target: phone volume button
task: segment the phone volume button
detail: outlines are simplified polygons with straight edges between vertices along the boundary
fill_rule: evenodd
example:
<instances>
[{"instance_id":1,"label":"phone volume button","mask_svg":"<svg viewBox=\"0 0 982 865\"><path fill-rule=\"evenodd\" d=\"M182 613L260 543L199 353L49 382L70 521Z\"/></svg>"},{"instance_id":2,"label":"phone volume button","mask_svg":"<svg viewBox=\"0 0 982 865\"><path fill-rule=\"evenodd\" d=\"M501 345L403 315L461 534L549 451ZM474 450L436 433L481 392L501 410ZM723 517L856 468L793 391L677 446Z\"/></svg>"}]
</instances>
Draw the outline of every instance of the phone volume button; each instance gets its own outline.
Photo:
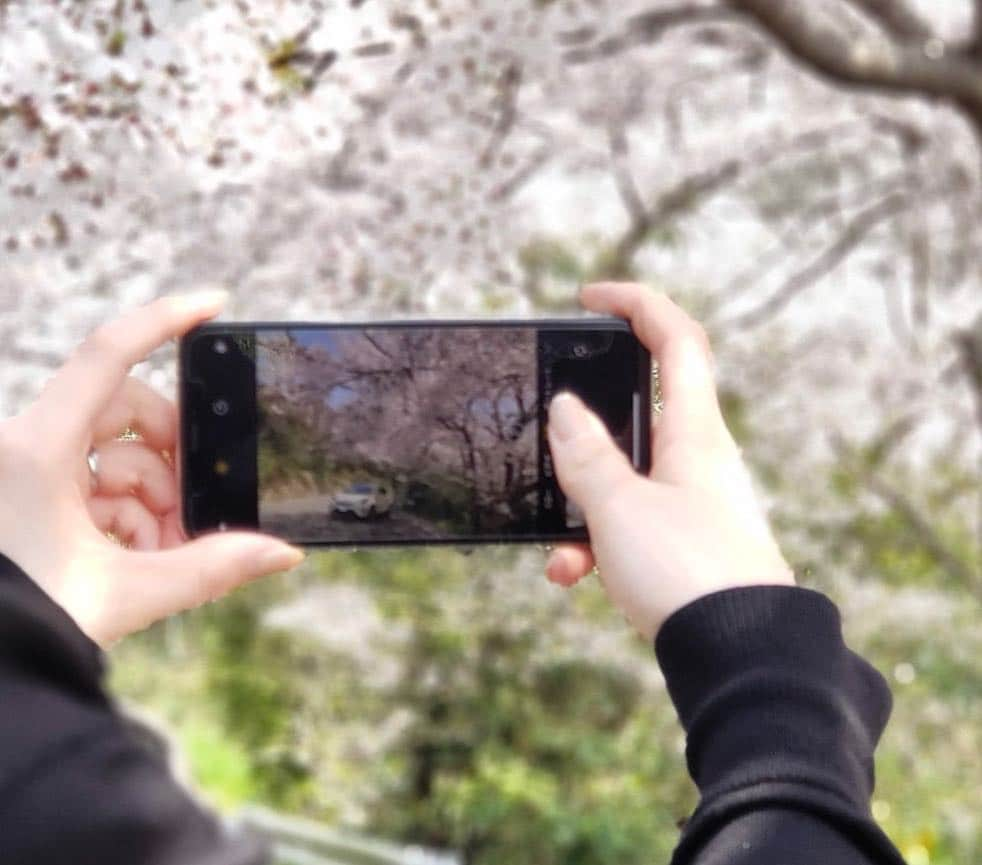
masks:
<instances>
[{"instance_id":1,"label":"phone volume button","mask_svg":"<svg viewBox=\"0 0 982 865\"><path fill-rule=\"evenodd\" d=\"M189 448L191 452L196 452L199 450L200 440L200 436L199 425L192 423L189 429Z\"/></svg>"}]
</instances>

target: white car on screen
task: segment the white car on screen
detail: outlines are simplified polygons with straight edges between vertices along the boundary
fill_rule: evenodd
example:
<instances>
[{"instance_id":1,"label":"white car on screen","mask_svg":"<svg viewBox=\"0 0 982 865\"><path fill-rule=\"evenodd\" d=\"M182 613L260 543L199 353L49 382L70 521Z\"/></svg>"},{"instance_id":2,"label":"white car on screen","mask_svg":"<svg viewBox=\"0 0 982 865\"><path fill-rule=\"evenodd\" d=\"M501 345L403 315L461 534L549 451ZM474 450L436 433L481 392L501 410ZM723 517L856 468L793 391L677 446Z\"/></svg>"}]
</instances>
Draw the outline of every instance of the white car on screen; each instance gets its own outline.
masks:
<instances>
[{"instance_id":1,"label":"white car on screen","mask_svg":"<svg viewBox=\"0 0 982 865\"><path fill-rule=\"evenodd\" d=\"M333 501L333 512L339 514L351 514L361 519L365 519L388 514L394 502L394 495L392 489L384 483L363 481L352 484L344 490L336 495Z\"/></svg>"}]
</instances>

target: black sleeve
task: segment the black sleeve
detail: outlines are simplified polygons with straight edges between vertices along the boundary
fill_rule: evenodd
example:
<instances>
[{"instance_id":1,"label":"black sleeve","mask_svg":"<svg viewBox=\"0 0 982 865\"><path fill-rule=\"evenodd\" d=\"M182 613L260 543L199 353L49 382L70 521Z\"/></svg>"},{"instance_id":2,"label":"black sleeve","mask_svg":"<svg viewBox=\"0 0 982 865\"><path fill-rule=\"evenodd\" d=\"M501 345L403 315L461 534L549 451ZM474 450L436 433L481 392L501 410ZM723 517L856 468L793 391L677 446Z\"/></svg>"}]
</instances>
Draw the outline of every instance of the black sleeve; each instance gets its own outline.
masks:
<instances>
[{"instance_id":1,"label":"black sleeve","mask_svg":"<svg viewBox=\"0 0 982 865\"><path fill-rule=\"evenodd\" d=\"M701 803L686 827L673 859L674 865L766 865L793 861L797 865L902 865L902 859L871 818L868 806L873 787L872 755L890 712L890 695L880 675L844 646L836 608L820 594L792 588L758 587L722 592L703 598L673 615L660 631L655 647L687 736L688 769L701 791ZM108 861L140 865L259 865L267 860L264 846L253 839L233 839L176 784L163 762L137 740L102 690L103 661L100 651L18 567L0 553L0 860L6 865L103 865Z\"/></svg>"},{"instance_id":2,"label":"black sleeve","mask_svg":"<svg viewBox=\"0 0 982 865\"><path fill-rule=\"evenodd\" d=\"M264 845L255 838L230 837L219 822L200 807L174 779L164 761L139 741L129 724L116 711L102 688L103 660L99 649L76 626L14 563L0 553L0 861L5 865L103 865L120 862L129 865L259 865L267 861Z\"/></svg>"},{"instance_id":3,"label":"black sleeve","mask_svg":"<svg viewBox=\"0 0 982 865\"><path fill-rule=\"evenodd\" d=\"M698 600L673 614L656 637L655 647L671 696L687 735L686 756L690 773L700 792L700 804L685 826L672 865L890 865L902 865L903 858L872 819L869 805L874 786L873 753L891 712L891 696L883 677L844 644L837 608L822 594L794 587L764 586L721 591Z\"/></svg>"}]
</instances>

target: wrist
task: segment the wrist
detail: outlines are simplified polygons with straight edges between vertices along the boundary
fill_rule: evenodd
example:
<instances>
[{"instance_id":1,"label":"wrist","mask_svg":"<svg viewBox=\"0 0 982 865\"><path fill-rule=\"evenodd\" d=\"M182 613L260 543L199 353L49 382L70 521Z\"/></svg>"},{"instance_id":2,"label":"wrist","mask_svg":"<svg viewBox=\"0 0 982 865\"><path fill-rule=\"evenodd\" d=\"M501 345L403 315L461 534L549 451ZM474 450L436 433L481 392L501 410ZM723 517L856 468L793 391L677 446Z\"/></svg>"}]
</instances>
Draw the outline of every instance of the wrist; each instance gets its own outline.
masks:
<instances>
[{"instance_id":1,"label":"wrist","mask_svg":"<svg viewBox=\"0 0 982 865\"><path fill-rule=\"evenodd\" d=\"M727 564L720 562L713 563L711 567L705 567L673 580L665 586L661 613L650 636L656 638L664 626L675 614L709 596L733 590L761 587L796 587L795 573L779 555L769 560L761 560L752 568L746 567L737 572L727 573Z\"/></svg>"}]
</instances>

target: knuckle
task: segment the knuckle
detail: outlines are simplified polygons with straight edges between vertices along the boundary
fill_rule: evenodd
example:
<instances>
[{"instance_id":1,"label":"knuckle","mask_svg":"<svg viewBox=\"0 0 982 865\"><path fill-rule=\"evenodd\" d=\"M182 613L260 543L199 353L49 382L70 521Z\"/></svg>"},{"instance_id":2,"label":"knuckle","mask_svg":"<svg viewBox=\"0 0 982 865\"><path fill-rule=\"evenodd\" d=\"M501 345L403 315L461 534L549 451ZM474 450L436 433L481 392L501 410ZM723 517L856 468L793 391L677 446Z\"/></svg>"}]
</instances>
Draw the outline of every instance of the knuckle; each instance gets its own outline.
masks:
<instances>
[{"instance_id":1,"label":"knuckle","mask_svg":"<svg viewBox=\"0 0 982 865\"><path fill-rule=\"evenodd\" d=\"M157 298L147 305L146 310L149 317L168 322L172 321L181 313L181 307L180 300L173 296L162 296Z\"/></svg>"},{"instance_id":2,"label":"knuckle","mask_svg":"<svg viewBox=\"0 0 982 865\"><path fill-rule=\"evenodd\" d=\"M628 307L632 320L636 319L643 320L646 316L650 315L656 302L656 295L645 286L636 283L632 283L627 286L630 293L628 296Z\"/></svg>"},{"instance_id":3,"label":"knuckle","mask_svg":"<svg viewBox=\"0 0 982 865\"><path fill-rule=\"evenodd\" d=\"M690 326L690 333L691 337L700 347L708 357L712 357L712 349L709 335L703 324L692 318Z\"/></svg>"},{"instance_id":4,"label":"knuckle","mask_svg":"<svg viewBox=\"0 0 982 865\"><path fill-rule=\"evenodd\" d=\"M80 345L77 351L78 355L87 359L104 360L112 357L116 346L115 330L111 324L105 324L98 327L90 333Z\"/></svg>"},{"instance_id":5,"label":"knuckle","mask_svg":"<svg viewBox=\"0 0 982 865\"><path fill-rule=\"evenodd\" d=\"M135 530L141 521L142 514L136 502L132 499L125 498L120 501L118 512L118 522L120 526L131 532Z\"/></svg>"}]
</instances>

